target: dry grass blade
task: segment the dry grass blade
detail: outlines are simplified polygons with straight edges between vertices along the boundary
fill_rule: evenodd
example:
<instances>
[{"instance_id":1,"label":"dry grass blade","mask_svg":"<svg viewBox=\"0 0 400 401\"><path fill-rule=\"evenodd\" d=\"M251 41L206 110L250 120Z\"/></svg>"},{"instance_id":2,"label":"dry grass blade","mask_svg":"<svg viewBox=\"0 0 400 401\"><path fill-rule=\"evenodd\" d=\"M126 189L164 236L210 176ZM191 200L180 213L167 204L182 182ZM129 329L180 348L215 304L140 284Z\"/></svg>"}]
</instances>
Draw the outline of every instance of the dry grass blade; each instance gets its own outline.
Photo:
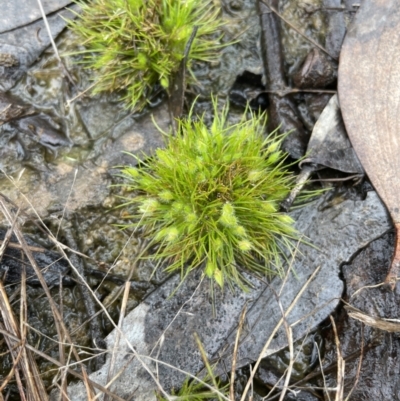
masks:
<instances>
[{"instance_id":1,"label":"dry grass blade","mask_svg":"<svg viewBox=\"0 0 400 401\"><path fill-rule=\"evenodd\" d=\"M320 370L320 374L321 374L324 385L323 389L325 393L326 397L325 397L328 401L332 401L331 400L329 393L329 389L326 382L326 377L325 375L326 371L323 367L321 354L319 348L317 348L318 358ZM337 365L338 364L334 365L337 366ZM334 390L336 390L335 388Z\"/></svg>"},{"instance_id":2,"label":"dry grass blade","mask_svg":"<svg viewBox=\"0 0 400 401\"><path fill-rule=\"evenodd\" d=\"M288 342L290 357L289 364L287 369L286 374L284 385L282 391L280 395L279 401L283 401L285 397L288 387L289 389L289 384L294 363L295 362L294 353L292 329L291 328L285 318L284 323L285 329L288 340Z\"/></svg>"},{"instance_id":3,"label":"dry grass blade","mask_svg":"<svg viewBox=\"0 0 400 401\"><path fill-rule=\"evenodd\" d=\"M385 319L377 317L370 316L358 309L350 305L346 305L345 308L347 311L349 316L354 319L358 320L368 326L376 328L389 332L400 332L400 320L396 319Z\"/></svg>"},{"instance_id":4,"label":"dry grass blade","mask_svg":"<svg viewBox=\"0 0 400 401\"><path fill-rule=\"evenodd\" d=\"M218 397L219 400L226 401L233 401L227 397L224 393L219 390L218 386L210 385L206 379L206 381L193 374L188 371L186 371L170 364L161 360L157 360L157 359L149 356L141 354L136 354L139 356L144 359L145 359L154 363L159 363L159 364L169 368L172 370L182 374L202 385L209 390ZM167 400L171 400L171 397L163 391L163 395ZM210 369L209 361L206 358L208 364ZM205 358L208 355L204 354ZM201 345L200 347L200 353L201 351ZM203 350L204 352L204 347ZM204 358L203 361L204 363ZM128 400L123 400L126 401Z\"/></svg>"},{"instance_id":5,"label":"dry grass blade","mask_svg":"<svg viewBox=\"0 0 400 401\"><path fill-rule=\"evenodd\" d=\"M247 305L245 305L240 316L239 324L235 341L233 356L232 361L231 375L230 384L230 391L229 395L232 401L233 399L234 401L234 384L236 367L237 355L239 344L241 334L245 319L245 317L247 310Z\"/></svg>"},{"instance_id":6,"label":"dry grass blade","mask_svg":"<svg viewBox=\"0 0 400 401\"><path fill-rule=\"evenodd\" d=\"M15 368L15 372L19 371L22 372L22 376L25 380L25 384L24 387L19 379L18 383L21 399L26 399L27 401L48 400L48 396L40 376L39 371L32 353L27 349L25 347L26 337L22 335L16 319L9 303L7 294L1 280L0 282L0 309L4 324L6 330L14 335L17 340L13 340L9 337L5 337L8 346L12 356Z\"/></svg>"},{"instance_id":7,"label":"dry grass blade","mask_svg":"<svg viewBox=\"0 0 400 401\"><path fill-rule=\"evenodd\" d=\"M52 35L50 26L49 26L46 14L43 8L43 6L41 0L37 0L42 16L49 38L53 48L54 53L64 73L67 77L69 80L71 84L75 86L75 83L65 66L60 57L59 54L57 47L55 43Z\"/></svg>"},{"instance_id":8,"label":"dry grass blade","mask_svg":"<svg viewBox=\"0 0 400 401\"><path fill-rule=\"evenodd\" d=\"M309 278L305 283L296 296L288 308L284 313L284 315L279 321L276 325L274 329L271 333L262 350L258 359L254 365L252 374L251 374L249 379L246 385L241 398L240 401L245 401L248 392L252 382L255 374L259 366L261 361L264 357L275 335L278 331L281 326L284 322L286 318L295 306L304 292L308 286L313 280L319 271L321 267L318 267Z\"/></svg>"},{"instance_id":9,"label":"dry grass blade","mask_svg":"<svg viewBox=\"0 0 400 401\"><path fill-rule=\"evenodd\" d=\"M93 401L95 394L91 386L89 378L86 372L84 371L83 370L83 375L84 379L83 381L86 389L88 401Z\"/></svg>"},{"instance_id":10,"label":"dry grass blade","mask_svg":"<svg viewBox=\"0 0 400 401\"><path fill-rule=\"evenodd\" d=\"M4 238L1 242L0 240L1 247L0 245L0 262L1 262L7 247L13 247L10 243L15 223L16 223L17 219L20 209L18 209L16 213L13 221L9 229L8 229ZM16 244L14 244L12 245L16 246Z\"/></svg>"},{"instance_id":11,"label":"dry grass blade","mask_svg":"<svg viewBox=\"0 0 400 401\"><path fill-rule=\"evenodd\" d=\"M1 261L3 256L6 249L9 245L9 242L11 238L12 232L12 228L8 229L6 234L4 240L0 241L1 244L0 249L0 263Z\"/></svg>"},{"instance_id":12,"label":"dry grass blade","mask_svg":"<svg viewBox=\"0 0 400 401\"><path fill-rule=\"evenodd\" d=\"M45 293L49 301L49 304L53 314L56 327L60 342L66 337L72 345L72 342L68 332L63 322L57 306L52 297L50 291L39 267L38 267L30 249L29 249L20 229L15 215L13 216L12 212L8 209L4 197L0 195L0 209L6 219L10 225L14 227L14 233L17 238L38 278ZM78 362L80 359L75 347L73 347L74 356ZM83 365L81 369L84 369Z\"/></svg>"},{"instance_id":13,"label":"dry grass blade","mask_svg":"<svg viewBox=\"0 0 400 401\"><path fill-rule=\"evenodd\" d=\"M293 337L293 332L291 327L288 323L286 317L282 304L279 298L279 296L282 292L286 283L290 270L289 268L287 274L282 284L279 294L272 288L270 289L275 296L283 319L283 322L288 342L289 352L290 357L288 366L284 374L285 378L284 384L278 401L282 401L285 397L287 391L289 387L289 384L295 360L294 352ZM283 377L279 379L270 391L269 394L271 394L279 384Z\"/></svg>"},{"instance_id":14,"label":"dry grass blade","mask_svg":"<svg viewBox=\"0 0 400 401\"><path fill-rule=\"evenodd\" d=\"M68 401L67 392L67 385L68 387L66 373L64 372L65 373L61 375L61 384L60 386L62 390L60 394L61 394L60 399L64 401ZM63 298L63 289L61 273L60 272L59 283L60 283L59 290L59 309L61 317L64 317ZM64 337L59 343L59 355L60 363L64 365L66 364L65 352L65 348L64 345L66 341Z\"/></svg>"},{"instance_id":15,"label":"dry grass blade","mask_svg":"<svg viewBox=\"0 0 400 401\"><path fill-rule=\"evenodd\" d=\"M53 358L41 351L26 343L25 347L39 356L45 359L61 369L65 369L68 373L80 380L84 381L86 377L72 369L67 366L63 366L59 361ZM127 401L122 398L110 392L108 389L89 379L88 380L91 386L111 396L114 400L121 401ZM0 333L14 341L18 342L18 338L14 336L7 331L0 327Z\"/></svg>"},{"instance_id":16,"label":"dry grass blade","mask_svg":"<svg viewBox=\"0 0 400 401\"><path fill-rule=\"evenodd\" d=\"M354 299L359 293L367 289L379 288L379 287L387 285L385 282L383 282L373 285L367 285L363 286L355 291L350 297L350 300Z\"/></svg>"},{"instance_id":17,"label":"dry grass blade","mask_svg":"<svg viewBox=\"0 0 400 401\"><path fill-rule=\"evenodd\" d=\"M144 361L144 356L137 353L133 345L127 340L125 335L114 322L109 313L90 287L82 278L74 265L65 253L65 248L74 253L83 257L88 257L85 255L70 249L58 241L49 230L47 231L50 240L52 240L57 247L59 251L66 260L77 275L87 287L89 291L109 321L120 334L133 354L138 360L154 381L161 392L164 396L168 396L151 370ZM79 362L81 359L61 318L61 316L41 272L28 248L23 236L17 225L15 231L15 235L23 248L38 277L47 297L54 316L59 339L66 338L70 345L75 359ZM30 348L49 361L62 368L67 368L70 373L81 380L85 380L83 376L77 372L65 366L58 361L45 354L40 352L33 347ZM8 221L12 221L12 215L4 202L10 202L4 195L0 194L0 209L3 213ZM89 381L92 386L120 401L126 401L110 392L107 388L92 381ZM20 195L30 206L41 223L45 226L42 220L29 200L23 193L19 192ZM15 184L14 180L6 175L8 179ZM138 260L143 255L141 254L135 259ZM82 371L86 368L80 364ZM19 191L18 187L15 188Z\"/></svg>"},{"instance_id":18,"label":"dry grass blade","mask_svg":"<svg viewBox=\"0 0 400 401\"><path fill-rule=\"evenodd\" d=\"M336 327L335 322L332 316L330 316L330 318L332 325L335 337L335 342L337 350L337 389L335 397L335 401L343 401L344 384L345 366L345 362L342 355L340 343Z\"/></svg>"},{"instance_id":19,"label":"dry grass blade","mask_svg":"<svg viewBox=\"0 0 400 401\"><path fill-rule=\"evenodd\" d=\"M22 349L21 347L20 351L16 357L14 357L14 361L10 371L9 372L5 378L3 378L3 381L0 387L0 395L2 395L2 392L7 385L14 376L18 377L18 372L16 372L17 365L22 355ZM0 322L0 330L5 330L4 326Z\"/></svg>"},{"instance_id":20,"label":"dry grass blade","mask_svg":"<svg viewBox=\"0 0 400 401\"><path fill-rule=\"evenodd\" d=\"M199 349L205 366L209 377L212 382L215 389L218 389L218 384L215 376L213 372L213 369L210 364L207 357L207 354L199 338L196 333L195 336L196 343ZM219 401L222 401L222 399L216 391L216 395Z\"/></svg>"},{"instance_id":21,"label":"dry grass blade","mask_svg":"<svg viewBox=\"0 0 400 401\"><path fill-rule=\"evenodd\" d=\"M12 234L12 229L8 230L8 231L4 240L0 240L1 247L0 248L0 256L2 255L3 247L5 251L5 248L21 249L19 250L23 249L21 245L14 243L7 242L10 240L8 238L7 240L8 232L10 232L10 237ZM28 244L28 249L29 249L33 252L42 252L42 253L46 251L44 248L33 246L29 246Z\"/></svg>"},{"instance_id":22,"label":"dry grass blade","mask_svg":"<svg viewBox=\"0 0 400 401\"><path fill-rule=\"evenodd\" d=\"M114 375L114 367L116 358L116 354L118 350L121 336L119 331L117 331L114 345L111 358L107 380L108 384ZM120 315L118 325L119 329L122 330L122 326L125 315L130 289L130 282L125 283L123 299L122 301ZM108 395L105 395L103 401L109 401Z\"/></svg>"}]
</instances>

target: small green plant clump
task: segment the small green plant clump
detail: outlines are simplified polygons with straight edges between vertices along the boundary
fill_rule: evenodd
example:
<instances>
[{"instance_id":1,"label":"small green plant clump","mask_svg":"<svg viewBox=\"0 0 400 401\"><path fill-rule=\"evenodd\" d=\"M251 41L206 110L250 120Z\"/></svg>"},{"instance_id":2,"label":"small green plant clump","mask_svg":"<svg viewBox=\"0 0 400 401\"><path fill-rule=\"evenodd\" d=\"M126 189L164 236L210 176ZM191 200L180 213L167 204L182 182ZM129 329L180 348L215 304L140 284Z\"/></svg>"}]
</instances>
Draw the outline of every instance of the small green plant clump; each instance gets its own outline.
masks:
<instances>
[{"instance_id":1,"label":"small green plant clump","mask_svg":"<svg viewBox=\"0 0 400 401\"><path fill-rule=\"evenodd\" d=\"M205 274L214 280L222 287L225 281L245 286L245 280L241 272L245 269L261 273L280 272L281 264L281 251L289 246L296 235L291 216L278 211L280 202L288 195L294 184L294 178L284 165L285 155L279 148L283 138L264 138L265 115L256 116L232 126L227 125L227 106L219 116L217 106L214 100L214 118L211 127L207 127L203 118L193 119L191 113L188 118L178 121L178 136L168 136L166 148L157 150L154 157L140 162L139 167L124 167L122 172L127 188L136 193L124 206L134 206L132 214L128 217L133 220L127 227L141 227L146 235L152 238L151 244L158 244L154 259L169 259L168 271L180 270L182 278L195 268L203 265Z\"/></svg>"},{"instance_id":2,"label":"small green plant clump","mask_svg":"<svg viewBox=\"0 0 400 401\"><path fill-rule=\"evenodd\" d=\"M222 25L218 15L219 11L214 8L212 1L192 0L93 0L89 2L76 1L82 9L76 20L70 21L70 26L82 40L86 50L74 53L83 55L83 62L89 68L99 71L94 93L122 90L126 92L124 98L131 108L141 108L145 105L154 85L158 83L164 88L168 90L173 75L179 68L187 44L196 25L197 31L188 55L188 67L190 72L191 60L208 61L214 60L217 49L221 47L215 33Z\"/></svg>"},{"instance_id":3,"label":"small green plant clump","mask_svg":"<svg viewBox=\"0 0 400 401\"><path fill-rule=\"evenodd\" d=\"M195 380L190 380L188 377L184 382L181 388L177 393L173 390L171 396L174 401L193 401L222 400L222 398L216 395L216 392L210 389L205 387L202 383ZM167 401L166 398L157 395L157 401ZM226 385L224 388L218 390L226 393ZM206 378L205 381L212 381Z\"/></svg>"}]
</instances>

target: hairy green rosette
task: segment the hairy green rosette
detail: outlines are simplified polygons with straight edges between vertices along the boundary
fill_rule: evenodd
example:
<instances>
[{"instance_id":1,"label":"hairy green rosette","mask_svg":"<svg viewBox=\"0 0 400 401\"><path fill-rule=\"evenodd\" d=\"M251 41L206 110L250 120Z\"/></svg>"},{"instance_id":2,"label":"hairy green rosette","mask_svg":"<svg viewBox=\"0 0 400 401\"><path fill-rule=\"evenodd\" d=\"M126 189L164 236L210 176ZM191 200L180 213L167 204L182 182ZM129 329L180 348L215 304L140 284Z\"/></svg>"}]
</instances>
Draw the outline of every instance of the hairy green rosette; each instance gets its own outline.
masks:
<instances>
[{"instance_id":1,"label":"hairy green rosette","mask_svg":"<svg viewBox=\"0 0 400 401\"><path fill-rule=\"evenodd\" d=\"M188 68L190 73L192 60L209 61L216 59L217 51L221 46L219 39L215 34L223 25L218 17L219 10L214 7L212 1L194 0L92 0L88 2L76 1L82 9L75 20L69 22L70 28L77 33L85 50L73 53L83 55L82 62L89 68L97 71L93 93L121 90L125 92L124 98L130 107L141 109L147 102L155 85L160 84L163 88L168 89L174 73L178 71L180 63L184 56L185 48L196 25L197 31L188 55Z\"/></svg>"},{"instance_id":2,"label":"hairy green rosette","mask_svg":"<svg viewBox=\"0 0 400 401\"><path fill-rule=\"evenodd\" d=\"M168 259L167 271L179 270L183 278L193 269L201 267L206 275L214 280L222 287L225 281L246 287L242 272L246 270L264 274L281 271L281 251L291 246L292 239L297 238L291 217L279 211L279 205L294 186L294 178L284 163L286 156L280 149L282 137L264 137L265 116L252 115L250 119L231 126L227 124L227 106L219 115L214 101L215 116L211 126L206 126L203 118L193 119L191 114L187 119L178 120L178 136L168 135L165 149L158 149L154 157L140 162L139 167L126 167L121 171L128 189L134 191L134 196L124 204L131 210L129 226L140 227L156 247L154 259Z\"/></svg>"}]
</instances>

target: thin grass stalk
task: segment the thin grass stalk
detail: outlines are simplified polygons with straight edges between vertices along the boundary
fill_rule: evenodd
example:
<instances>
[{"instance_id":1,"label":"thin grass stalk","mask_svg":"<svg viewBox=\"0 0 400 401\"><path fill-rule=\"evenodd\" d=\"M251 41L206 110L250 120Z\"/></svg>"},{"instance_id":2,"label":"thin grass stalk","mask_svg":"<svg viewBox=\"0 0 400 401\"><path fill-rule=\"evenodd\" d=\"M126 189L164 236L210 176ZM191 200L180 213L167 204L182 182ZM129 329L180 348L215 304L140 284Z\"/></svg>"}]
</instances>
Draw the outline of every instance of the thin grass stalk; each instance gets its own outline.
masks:
<instances>
[{"instance_id":1,"label":"thin grass stalk","mask_svg":"<svg viewBox=\"0 0 400 401\"><path fill-rule=\"evenodd\" d=\"M238 329L237 331L233 353L232 364L231 372L230 385L229 397L230 397L232 401L235 399L234 392L234 384L236 367L237 355L241 333L244 325L246 313L247 311L247 304L246 304L243 309L240 316Z\"/></svg>"},{"instance_id":2,"label":"thin grass stalk","mask_svg":"<svg viewBox=\"0 0 400 401\"><path fill-rule=\"evenodd\" d=\"M252 381L254 380L254 376L259 366L261 361L264 357L275 335L283 323L286 318L295 306L308 286L313 280L319 271L320 270L320 266L315 269L315 270L311 275L306 282L302 287L288 308L285 312L283 317L279 321L271 333L264 346L260 353L260 355L255 364L253 368L254 369L246 385L241 398L240 401L245 401L248 392Z\"/></svg>"},{"instance_id":3,"label":"thin grass stalk","mask_svg":"<svg viewBox=\"0 0 400 401\"><path fill-rule=\"evenodd\" d=\"M114 374L114 368L116 356L120 341L120 331L122 332L122 327L125 316L126 308L128 300L130 289L130 285L128 280L125 284L119 319L118 323L119 331L116 332L116 334L110 362L109 369L107 377L107 383L109 383L111 379ZM105 395L103 401L109 401L108 395Z\"/></svg>"},{"instance_id":4,"label":"thin grass stalk","mask_svg":"<svg viewBox=\"0 0 400 401\"><path fill-rule=\"evenodd\" d=\"M65 369L68 373L80 380L83 381L85 380L84 376L71 368L67 365L68 366L63 366L59 361L51 357L45 353L37 349L29 344L25 344L25 347L42 358L46 359L48 361L61 369ZM89 379L90 385L99 390L110 395L114 399L118 401L127 401L122 398L112 393L105 387ZM0 332L3 336L11 339L12 341L17 342L18 338L13 335L6 330L0 327Z\"/></svg>"},{"instance_id":5,"label":"thin grass stalk","mask_svg":"<svg viewBox=\"0 0 400 401\"><path fill-rule=\"evenodd\" d=\"M144 355L140 354L140 358L147 359L155 363L158 363L162 365L171 369L172 370L185 375L189 377L202 385L207 388L224 401L233 401L225 395L219 389L212 386L210 384L191 373L170 364L147 355ZM168 397L168 401L170 399L169 395Z\"/></svg>"},{"instance_id":6,"label":"thin grass stalk","mask_svg":"<svg viewBox=\"0 0 400 401\"><path fill-rule=\"evenodd\" d=\"M92 386L91 386L89 378L86 371L83 371L83 375L84 379L83 382L86 390L87 396L87 400L89 401L93 401L95 396L95 393Z\"/></svg>"},{"instance_id":7,"label":"thin grass stalk","mask_svg":"<svg viewBox=\"0 0 400 401\"><path fill-rule=\"evenodd\" d=\"M60 271L59 278L59 311L63 321L64 317L64 310L63 305L64 307L63 298L63 290L62 275ZM65 372L62 374L61 381L61 387L63 391L60 392L60 399L63 401L68 401L68 397L66 396L68 383L67 382L67 376ZM59 359L61 364L65 365L66 361L65 354L65 349L64 344L66 340L65 336L59 343Z\"/></svg>"},{"instance_id":8,"label":"thin grass stalk","mask_svg":"<svg viewBox=\"0 0 400 401\"><path fill-rule=\"evenodd\" d=\"M36 362L29 351L24 346L23 351L23 360L26 367L26 373L29 378L25 380L27 381L26 390L28 393L28 399L37 400L37 396L41 397L40 399L44 401L48 399L46 390L40 376ZM25 265L23 266L21 274L20 295L20 305L19 328L20 337L24 345L27 341L27 304L26 281L26 272Z\"/></svg>"},{"instance_id":9,"label":"thin grass stalk","mask_svg":"<svg viewBox=\"0 0 400 401\"><path fill-rule=\"evenodd\" d=\"M15 375L15 381L16 381L19 392L20 398L21 396L21 401L26 401L26 395L25 397L24 387L22 383L21 376L19 370L19 362L23 355L22 350L22 348L20 348L20 352L18 354L16 359L15 360L14 356L11 351L10 351L13 361L13 365L15 365L14 373ZM7 338L6 340L7 344L10 350L12 349L10 348L15 348L16 346L11 343L8 343Z\"/></svg>"},{"instance_id":10,"label":"thin grass stalk","mask_svg":"<svg viewBox=\"0 0 400 401\"><path fill-rule=\"evenodd\" d=\"M343 401L344 386L345 368L345 360L343 359L340 342L335 322L332 316L330 316L330 319L334 333L337 352L337 388L335 396L335 401Z\"/></svg>"},{"instance_id":11,"label":"thin grass stalk","mask_svg":"<svg viewBox=\"0 0 400 401\"><path fill-rule=\"evenodd\" d=\"M274 13L286 24L292 29L294 30L307 41L311 43L314 46L318 48L323 52L333 59L333 60L338 61L336 56L330 54L328 50L317 42L308 36L292 23L281 14L276 8L271 5L271 0L262 0L260 1L264 4Z\"/></svg>"},{"instance_id":12,"label":"thin grass stalk","mask_svg":"<svg viewBox=\"0 0 400 401\"><path fill-rule=\"evenodd\" d=\"M154 344L153 348L150 353L151 356L155 349L161 341L161 337L163 337L167 331L171 326L181 312L188 303L190 303L203 281L204 277L202 277L202 278L190 297L190 298L185 301L167 326L163 331L156 343Z\"/></svg>"},{"instance_id":13,"label":"thin grass stalk","mask_svg":"<svg viewBox=\"0 0 400 401\"><path fill-rule=\"evenodd\" d=\"M2 259L5 251L9 245L10 240L12 235L12 230L16 220L17 216L16 216L13 222L11 227L8 229L4 238L1 242L0 251L0 263Z\"/></svg>"},{"instance_id":14,"label":"thin grass stalk","mask_svg":"<svg viewBox=\"0 0 400 401\"><path fill-rule=\"evenodd\" d=\"M321 390L324 390L324 394L325 394L328 401L332 401L331 400L328 387L326 381L325 373L323 367L322 363L322 359L319 348L317 348L319 364L322 377L324 385L324 388ZM334 389L335 390L338 388Z\"/></svg>"},{"instance_id":15,"label":"thin grass stalk","mask_svg":"<svg viewBox=\"0 0 400 401\"><path fill-rule=\"evenodd\" d=\"M124 333L120 330L111 317L109 313L90 287L82 278L77 269L65 253L64 248L53 236L52 238L57 246L58 245L60 251L64 257L76 274L82 281L83 284L85 285L95 301L99 306L114 327L120 334L125 341L129 348L152 378L162 393L166 396L168 396L151 370L142 359L142 356L138 354L133 345L129 342ZM142 256L139 254L138 259ZM108 394L112 394L109 391Z\"/></svg>"},{"instance_id":16,"label":"thin grass stalk","mask_svg":"<svg viewBox=\"0 0 400 401\"><path fill-rule=\"evenodd\" d=\"M286 375L284 385L281 392L280 396L279 401L283 401L287 391L289 387L290 380L293 367L295 361L294 357L293 340L293 336L291 327L285 321L285 329L288 340L288 344L289 348L290 358L288 367L286 371Z\"/></svg>"},{"instance_id":17,"label":"thin grass stalk","mask_svg":"<svg viewBox=\"0 0 400 401\"><path fill-rule=\"evenodd\" d=\"M18 338L16 342L9 341L8 337L5 337L6 342L13 361L13 368L20 396L24 401L26 398L20 374L21 366L20 362L23 358L23 347L21 347L21 340L17 332L17 338ZM9 332L16 332L17 328L16 324L11 307L8 300L8 297L5 291L2 281L0 281L0 309L3 319L5 329Z\"/></svg>"},{"instance_id":18,"label":"thin grass stalk","mask_svg":"<svg viewBox=\"0 0 400 401\"><path fill-rule=\"evenodd\" d=\"M286 335L288 340L288 344L290 355L290 359L288 367L284 373L270 390L268 394L265 398L268 399L269 395L273 393L279 386L280 381L285 377L284 383L282 387L282 390L279 397L279 401L283 400L287 390L288 389L294 362L296 358L294 356L293 342L293 338L292 329L285 317L284 320L284 324ZM288 274L287 274L284 280L280 291L278 295L275 290L271 288L271 290L275 296L282 315L284 318L285 314L281 303L279 297L283 290ZM290 269L286 272L289 273Z\"/></svg>"},{"instance_id":19,"label":"thin grass stalk","mask_svg":"<svg viewBox=\"0 0 400 401\"><path fill-rule=\"evenodd\" d=\"M59 398L60 401L69 401L69 398L67 394L68 383L67 382L67 370L65 369L59 369L58 373L53 379L53 383L58 387L60 391ZM60 361L61 366L67 366L72 356L72 347L69 347L68 359L65 359L65 355L64 351L65 347L65 338L62 342L58 342L59 348L61 348L63 353L62 355L63 359L61 357L61 352L59 357ZM59 373L61 377L60 380L61 384L59 385L57 382L57 377Z\"/></svg>"},{"instance_id":20,"label":"thin grass stalk","mask_svg":"<svg viewBox=\"0 0 400 401\"><path fill-rule=\"evenodd\" d=\"M204 363L209 376L216 390L217 388L218 390L218 384L215 377L213 370L208 360L206 352L197 334L195 332L195 340L199 349ZM218 393L216 395L219 401L221 401L222 400Z\"/></svg>"},{"instance_id":21,"label":"thin grass stalk","mask_svg":"<svg viewBox=\"0 0 400 401\"><path fill-rule=\"evenodd\" d=\"M48 23L47 17L42 4L41 0L37 0L44 23L55 55L64 73L67 77L72 85L75 86L75 83L64 64L59 55L59 53L56 45L54 41L50 27Z\"/></svg>"},{"instance_id":22,"label":"thin grass stalk","mask_svg":"<svg viewBox=\"0 0 400 401\"><path fill-rule=\"evenodd\" d=\"M35 272L49 301L50 306L53 314L58 335L60 342L65 336L72 345L72 342L67 330L63 322L60 314L44 278L41 271L37 265L35 260L31 252L28 247L17 222L15 222L14 228L14 232ZM4 197L2 195L0 198L0 208L3 214L11 226L13 223L14 219L11 213L7 207L4 201ZM78 354L74 348L74 357L78 360L80 359ZM83 369L85 367L80 367Z\"/></svg>"},{"instance_id":23,"label":"thin grass stalk","mask_svg":"<svg viewBox=\"0 0 400 401\"><path fill-rule=\"evenodd\" d=\"M0 280L0 308L6 330L14 335L18 339L16 344L7 337L6 336L6 341L9 347L13 360L14 365L21 371L25 381L25 386L22 385L22 381L17 370L15 371L21 398L28 400L26 401L48 400L48 396L38 370L35 360L30 352L25 347L26 337L22 335L8 299L3 283ZM25 317L22 317L22 324ZM17 357L19 353L21 357ZM23 299L21 302L24 303Z\"/></svg>"},{"instance_id":24,"label":"thin grass stalk","mask_svg":"<svg viewBox=\"0 0 400 401\"><path fill-rule=\"evenodd\" d=\"M9 372L5 378L3 378L3 382L0 386L0 394L1 396L2 392L11 380L16 373L17 366L20 359L22 355L22 350L21 348ZM1 329L5 330L5 329L4 325L0 322L0 331ZM8 346L7 338L5 335L5 340ZM11 349L7 352L11 353Z\"/></svg>"}]
</instances>

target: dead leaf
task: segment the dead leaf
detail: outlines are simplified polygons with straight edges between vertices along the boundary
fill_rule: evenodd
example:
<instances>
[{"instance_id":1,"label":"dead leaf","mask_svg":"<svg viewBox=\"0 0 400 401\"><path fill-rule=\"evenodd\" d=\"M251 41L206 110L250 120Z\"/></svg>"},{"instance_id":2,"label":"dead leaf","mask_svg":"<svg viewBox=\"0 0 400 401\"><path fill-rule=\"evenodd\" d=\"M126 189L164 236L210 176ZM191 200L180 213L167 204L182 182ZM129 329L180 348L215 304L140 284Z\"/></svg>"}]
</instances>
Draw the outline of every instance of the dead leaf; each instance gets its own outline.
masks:
<instances>
[{"instance_id":1,"label":"dead leaf","mask_svg":"<svg viewBox=\"0 0 400 401\"><path fill-rule=\"evenodd\" d=\"M352 144L369 178L387 207L397 229L400 228L400 188L399 184L400 160L400 120L398 116L400 104L400 42L398 33L400 28L400 2L396 0L364 0L344 41L340 57L338 91L344 122ZM394 289L397 273L400 268L400 240L397 238L395 255L392 262L392 267L385 281Z\"/></svg>"}]
</instances>

